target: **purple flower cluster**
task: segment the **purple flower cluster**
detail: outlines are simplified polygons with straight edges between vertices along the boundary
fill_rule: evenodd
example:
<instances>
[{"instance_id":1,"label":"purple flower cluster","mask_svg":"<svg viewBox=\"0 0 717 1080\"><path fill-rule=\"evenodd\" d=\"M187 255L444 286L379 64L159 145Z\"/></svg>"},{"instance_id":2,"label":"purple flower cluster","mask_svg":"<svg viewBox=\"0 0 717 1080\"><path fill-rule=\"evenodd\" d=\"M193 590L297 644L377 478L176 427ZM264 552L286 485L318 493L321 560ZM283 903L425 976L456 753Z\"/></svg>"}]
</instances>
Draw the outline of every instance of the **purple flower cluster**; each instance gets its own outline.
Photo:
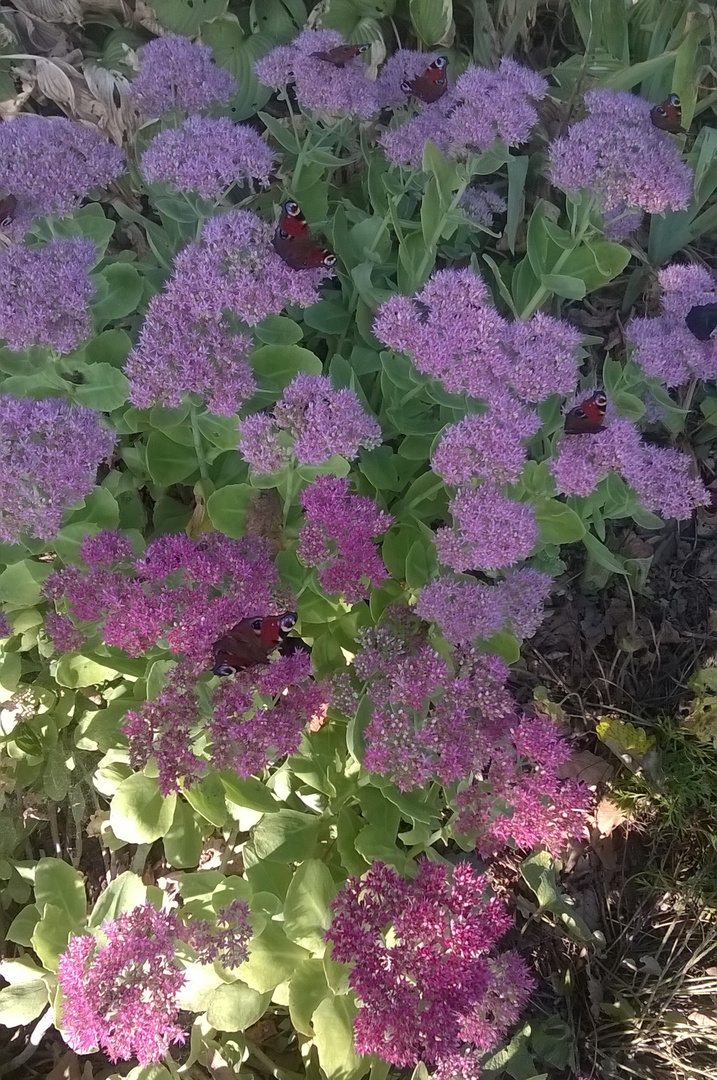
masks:
<instances>
[{"instance_id":1,"label":"purple flower cluster","mask_svg":"<svg viewBox=\"0 0 717 1080\"><path fill-rule=\"evenodd\" d=\"M398 49L383 64L375 84L376 98L378 108L387 108L400 103L405 104L408 97L402 88L402 83L412 81L425 72L428 66L438 58L439 52L421 52L416 50Z\"/></svg>"},{"instance_id":2,"label":"purple flower cluster","mask_svg":"<svg viewBox=\"0 0 717 1080\"><path fill-rule=\"evenodd\" d=\"M348 682L334 694L334 703L350 716L364 692L373 710L365 732L366 749L362 763L367 770L387 776L403 792L436 780L445 785L472 779L471 787L458 797L458 830L478 834L478 849L491 854L511 842L522 848L544 843L554 851L582 832L591 795L585 787L559 780L558 770L571 751L550 721L520 716L519 706L505 686L509 670L503 661L462 643L474 636L469 614L446 612L450 603L472 602L469 593L442 583L427 594L427 605L447 624L448 636L460 642L451 657L451 665L429 645L418 621L404 609L389 609L381 624L358 631L359 650L353 663L358 684ZM493 590L504 589L504 617L531 633L542 617L540 607L548 586L544 575L525 568ZM526 592L529 606L523 603Z\"/></svg>"},{"instance_id":3,"label":"purple flower cluster","mask_svg":"<svg viewBox=\"0 0 717 1080\"><path fill-rule=\"evenodd\" d=\"M498 484L516 482L526 459L526 451L522 441L539 431L540 421L535 412L527 409L513 396L506 393L492 396L490 410L481 414L469 414L462 421L445 429L431 460L432 469L450 485L468 483L475 477Z\"/></svg>"},{"instance_id":4,"label":"purple flower cluster","mask_svg":"<svg viewBox=\"0 0 717 1080\"><path fill-rule=\"evenodd\" d=\"M517 502L507 497L495 486L487 483L477 488L462 486L448 504L453 518L453 528L443 527L436 532L435 544L439 562L459 572L471 569L493 570L509 567L528 556L536 544L538 535L534 509L531 505Z\"/></svg>"},{"instance_id":5,"label":"purple flower cluster","mask_svg":"<svg viewBox=\"0 0 717 1080\"><path fill-rule=\"evenodd\" d=\"M553 184L565 191L577 192L584 188L593 194L604 211L641 208L650 213L685 209L691 196L693 177L692 169L683 161L670 135L653 126L650 116L650 103L635 95L598 88L585 93L585 101L589 116L571 127L566 135L551 143L550 154Z\"/></svg>"},{"instance_id":6,"label":"purple flower cluster","mask_svg":"<svg viewBox=\"0 0 717 1080\"><path fill-rule=\"evenodd\" d=\"M580 335L576 328L561 320L539 312L526 322L505 320L489 302L489 292L481 278L473 270L438 270L415 297L393 296L380 307L373 329L376 337L391 348L408 354L418 370L439 379L450 392L502 403L503 410L507 409L506 394L508 390L521 400L532 402L541 401L555 393L566 395L573 391L578 375Z\"/></svg>"},{"instance_id":7,"label":"purple flower cluster","mask_svg":"<svg viewBox=\"0 0 717 1080\"><path fill-rule=\"evenodd\" d=\"M299 534L297 555L305 565L319 567L319 581L326 592L343 595L347 602L354 603L368 596L370 587L380 587L388 575L383 562L373 543L373 537L385 532L394 519L383 510L379 510L370 498L349 494L349 482L347 478L320 476L300 497L307 518Z\"/></svg>"},{"instance_id":8,"label":"purple flower cluster","mask_svg":"<svg viewBox=\"0 0 717 1080\"><path fill-rule=\"evenodd\" d=\"M459 77L455 86L434 103L423 107L419 113L396 129L384 133L379 140L391 162L398 165L410 164L420 168L425 142L430 139L446 156L455 157L465 153L486 151L498 138L509 146L518 146L526 141L539 118L534 103L547 95L548 83L543 77L508 58L503 58L496 70L471 66ZM428 63L424 55L422 71Z\"/></svg>"},{"instance_id":9,"label":"purple flower cluster","mask_svg":"<svg viewBox=\"0 0 717 1080\"><path fill-rule=\"evenodd\" d=\"M210 716L202 712L196 692L187 688L187 670L176 669L168 685L156 700L148 701L137 711L127 712L123 730L130 742L130 762L134 768L143 768L152 756L157 762L159 787L164 794L189 787L206 773L208 767L232 770L244 779L284 756L296 752L306 725L324 717L329 703L326 686L312 679L310 657L303 651L275 659L267 665L255 665L240 671L230 679L224 679L212 695ZM198 742L202 744L202 751L193 749Z\"/></svg>"},{"instance_id":10,"label":"purple flower cluster","mask_svg":"<svg viewBox=\"0 0 717 1080\"><path fill-rule=\"evenodd\" d=\"M349 60L342 66L337 66L316 56L317 52L326 51L345 43L342 34L328 30L305 30L289 45L279 45L255 64L258 81L277 90L291 83L299 105L304 109L366 119L377 111L375 84L368 78L365 66L360 56Z\"/></svg>"},{"instance_id":11,"label":"purple flower cluster","mask_svg":"<svg viewBox=\"0 0 717 1080\"><path fill-rule=\"evenodd\" d=\"M634 347L634 358L650 377L659 379L669 387L681 386L693 379L717 379L717 339L699 341L688 328L684 320L691 308L717 302L717 278L706 268L692 264L673 264L659 271L658 278L662 291L661 311L656 316L633 318L627 326L627 339Z\"/></svg>"},{"instance_id":12,"label":"purple flower cluster","mask_svg":"<svg viewBox=\"0 0 717 1080\"><path fill-rule=\"evenodd\" d=\"M361 630L358 637L361 648L355 659L356 676L365 684L374 709L366 734L367 747L363 765L370 771L389 776L402 791L427 783L434 775L445 785L469 776L477 763L489 757L491 748L514 713L513 700L504 687L508 672L503 660L468 649L455 658L455 672L451 672L445 660L420 636L408 638L403 628L385 624Z\"/></svg>"},{"instance_id":13,"label":"purple flower cluster","mask_svg":"<svg viewBox=\"0 0 717 1080\"><path fill-rule=\"evenodd\" d=\"M79 1054L90 1054L99 1046L113 1062L136 1057L141 1065L150 1065L165 1057L171 1044L185 1042L186 1034L178 1023L178 996L186 979L177 957L177 945L184 941L194 948L202 965L217 961L226 967L237 967L246 959L251 935L248 904L236 900L218 914L216 927L198 918L186 927L173 912L158 911L148 902L102 924L103 944L90 934L73 936L59 962L58 980L64 997L61 1026L67 1044Z\"/></svg>"},{"instance_id":14,"label":"purple flower cluster","mask_svg":"<svg viewBox=\"0 0 717 1080\"><path fill-rule=\"evenodd\" d=\"M205 199L217 198L234 184L254 180L267 187L275 162L274 155L262 138L250 126L235 123L226 117L213 118L194 115L189 117L179 128L166 130L156 135L142 155L141 168L144 178L151 183L168 182L183 191L196 191Z\"/></svg>"},{"instance_id":15,"label":"purple flower cluster","mask_svg":"<svg viewBox=\"0 0 717 1080\"><path fill-rule=\"evenodd\" d=\"M597 434L562 439L557 457L550 466L559 492L567 495L588 496L611 470L619 472L636 493L645 507L668 518L688 519L696 507L710 504L710 496L701 480L692 475L692 460L688 455L672 448L655 447L644 442L637 427L628 419L615 419Z\"/></svg>"},{"instance_id":16,"label":"purple flower cluster","mask_svg":"<svg viewBox=\"0 0 717 1080\"><path fill-rule=\"evenodd\" d=\"M102 426L100 415L89 409L71 405L61 399L32 400L0 395L0 539L13 543L26 534L45 540L55 537L61 526L63 512L91 492L95 484L98 466L110 456L115 442L114 433Z\"/></svg>"},{"instance_id":17,"label":"purple flower cluster","mask_svg":"<svg viewBox=\"0 0 717 1080\"><path fill-rule=\"evenodd\" d=\"M443 576L423 587L415 612L422 618L435 621L446 639L455 644L471 644L478 638L485 640L506 627L516 636L524 639L533 636L545 617L545 602L550 594L552 578L528 566L511 572L504 580L493 585L487 585L472 579L461 580Z\"/></svg>"},{"instance_id":18,"label":"purple flower cluster","mask_svg":"<svg viewBox=\"0 0 717 1080\"><path fill-rule=\"evenodd\" d=\"M381 443L381 432L377 421L365 413L356 393L351 388L333 389L329 377L299 373L287 387L271 414L252 414L239 424L240 452L253 470L260 473L277 472L289 460L289 450L281 435L292 439L292 451L300 464L318 465L335 454L351 459L357 457L360 447L373 448Z\"/></svg>"},{"instance_id":19,"label":"purple flower cluster","mask_svg":"<svg viewBox=\"0 0 717 1080\"><path fill-rule=\"evenodd\" d=\"M14 244L0 254L0 277L4 284L0 298L0 336L11 350L19 350L35 345L48 347L60 354L72 352L91 331L89 304L96 290L88 272L97 260L95 244L86 238L55 239L43 247L29 248Z\"/></svg>"},{"instance_id":20,"label":"purple flower cluster","mask_svg":"<svg viewBox=\"0 0 717 1080\"><path fill-rule=\"evenodd\" d=\"M226 312L253 326L270 314L278 314L288 303L308 307L318 299L318 285L328 273L326 269L293 270L272 250L272 228L249 211L237 210L210 219L204 226L200 240L187 246L175 259L175 271L163 293L152 298L137 346L131 353L125 370L130 382L130 401L141 409L159 402L176 408L187 391L205 395L210 410L229 416L255 391L254 377L245 359L252 347L249 336L235 332Z\"/></svg>"},{"instance_id":21,"label":"purple flower cluster","mask_svg":"<svg viewBox=\"0 0 717 1080\"><path fill-rule=\"evenodd\" d=\"M196 44L186 37L169 35L153 39L141 49L139 71L131 86L132 98L147 115L155 117L174 109L190 113L201 111L216 102L225 102L237 92L236 82L230 72L214 64L210 47Z\"/></svg>"},{"instance_id":22,"label":"purple flower cluster","mask_svg":"<svg viewBox=\"0 0 717 1080\"><path fill-rule=\"evenodd\" d=\"M23 232L32 218L48 214L67 214L77 208L92 188L106 186L123 172L126 163L122 151L108 142L95 126L86 126L61 117L42 117L32 114L22 114L11 121L0 124L0 191L12 193L18 201L17 221L23 223Z\"/></svg>"},{"instance_id":23,"label":"purple flower cluster","mask_svg":"<svg viewBox=\"0 0 717 1080\"><path fill-rule=\"evenodd\" d=\"M515 720L506 738L494 748L490 761L478 780L457 796L458 814L455 827L464 834L477 834L476 848L483 857L493 856L509 845L528 851L539 843L558 856L568 837L578 837L582 834L590 804L590 793L586 787L572 780L559 780L559 771L570 755L569 747L548 718L524 716Z\"/></svg>"},{"instance_id":24,"label":"purple flower cluster","mask_svg":"<svg viewBox=\"0 0 717 1080\"><path fill-rule=\"evenodd\" d=\"M142 1066L157 1062L166 1055L171 1044L185 1042L185 1033L178 1024L178 995L186 978L176 958L176 942L182 935L182 928L175 914L158 911L149 904L145 904L102 924L106 944L100 945L93 935L75 935L60 958L58 979L64 998L61 1024L64 1037L70 1047L78 1053L87 1054L100 1047L113 1062L136 1057Z\"/></svg>"},{"instance_id":25,"label":"purple flower cluster","mask_svg":"<svg viewBox=\"0 0 717 1080\"><path fill-rule=\"evenodd\" d=\"M422 1061L439 1069L436 1074L449 1079L460 1062L459 1076L468 1075L464 1069L497 1045L518 1020L534 985L526 964L515 952L495 951L512 920L505 905L489 893L486 879L464 862L450 872L446 866L424 860L414 882L406 882L393 869L377 861L362 878L349 878L333 903L333 920L326 936L333 944L332 959L353 965L348 981L361 1004L354 1022L355 1045L360 1054L374 1054L403 1069ZM391 926L389 939L384 931Z\"/></svg>"},{"instance_id":26,"label":"purple flower cluster","mask_svg":"<svg viewBox=\"0 0 717 1080\"><path fill-rule=\"evenodd\" d=\"M475 187L468 187L464 193L459 204L470 220L479 225L491 227L495 217L506 212L507 208L507 201L496 192L486 187L479 188Z\"/></svg>"},{"instance_id":27,"label":"purple flower cluster","mask_svg":"<svg viewBox=\"0 0 717 1080\"><path fill-rule=\"evenodd\" d=\"M268 543L251 537L236 541L214 532L194 541L183 535L166 535L153 541L142 556L134 558L123 539L112 532L85 539L81 552L90 569L70 566L53 574L45 584L45 595L62 603L80 630L86 623L91 634L99 627L104 641L136 657L165 639L174 653L183 655L196 674L211 667L211 648L214 641L244 617L279 610L275 597L280 586Z\"/></svg>"}]
</instances>

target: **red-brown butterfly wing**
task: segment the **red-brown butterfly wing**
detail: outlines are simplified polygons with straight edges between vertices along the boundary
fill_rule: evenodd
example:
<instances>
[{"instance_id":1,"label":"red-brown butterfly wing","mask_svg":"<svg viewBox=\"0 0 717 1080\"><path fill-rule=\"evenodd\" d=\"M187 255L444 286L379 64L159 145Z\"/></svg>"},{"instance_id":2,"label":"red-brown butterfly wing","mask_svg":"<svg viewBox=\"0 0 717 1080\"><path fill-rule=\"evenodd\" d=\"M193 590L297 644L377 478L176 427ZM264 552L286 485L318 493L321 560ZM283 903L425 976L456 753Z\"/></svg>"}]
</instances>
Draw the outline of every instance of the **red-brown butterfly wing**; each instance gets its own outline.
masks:
<instances>
[{"instance_id":1,"label":"red-brown butterfly wing","mask_svg":"<svg viewBox=\"0 0 717 1080\"><path fill-rule=\"evenodd\" d=\"M412 80L408 80L402 83L401 87L405 93L414 95L424 102L430 104L440 99L445 93L448 87L446 71L448 60L444 57L438 57L426 70L423 74Z\"/></svg>"},{"instance_id":2,"label":"red-brown butterfly wing","mask_svg":"<svg viewBox=\"0 0 717 1080\"><path fill-rule=\"evenodd\" d=\"M360 44L356 45L340 45L325 51L319 51L312 53L312 56L338 67L343 68L347 62L356 57L371 46L368 44Z\"/></svg>"},{"instance_id":3,"label":"red-brown butterfly wing","mask_svg":"<svg viewBox=\"0 0 717 1080\"><path fill-rule=\"evenodd\" d=\"M277 234L281 235L293 240L306 239L310 238L310 231L305 219L297 204L291 200L287 200L283 205L281 214L277 229Z\"/></svg>"},{"instance_id":4,"label":"red-brown butterfly wing","mask_svg":"<svg viewBox=\"0 0 717 1080\"><path fill-rule=\"evenodd\" d=\"M282 213L272 242L275 251L287 265L294 269L306 269L333 266L336 261L336 257L312 237L307 224L297 204L288 200L283 206Z\"/></svg>"},{"instance_id":5,"label":"red-brown butterfly wing","mask_svg":"<svg viewBox=\"0 0 717 1080\"><path fill-rule=\"evenodd\" d=\"M681 104L678 95L672 93L668 98L651 109L650 115L653 125L670 133L682 133L684 129L681 125Z\"/></svg>"},{"instance_id":6,"label":"red-brown butterfly wing","mask_svg":"<svg viewBox=\"0 0 717 1080\"><path fill-rule=\"evenodd\" d=\"M710 303L705 305L699 305L692 307L685 317L686 325L695 338L701 341L709 341L714 337L717 330L717 303Z\"/></svg>"},{"instance_id":7,"label":"red-brown butterfly wing","mask_svg":"<svg viewBox=\"0 0 717 1080\"><path fill-rule=\"evenodd\" d=\"M566 434L594 434L603 429L607 405L607 397L601 390L590 396L568 411L565 419L564 430Z\"/></svg>"},{"instance_id":8,"label":"red-brown butterfly wing","mask_svg":"<svg viewBox=\"0 0 717 1080\"><path fill-rule=\"evenodd\" d=\"M225 635L216 641L213 646L213 671L215 675L225 676L268 661L270 653L280 645L295 624L297 617L296 613L287 611L278 616L244 618Z\"/></svg>"}]
</instances>

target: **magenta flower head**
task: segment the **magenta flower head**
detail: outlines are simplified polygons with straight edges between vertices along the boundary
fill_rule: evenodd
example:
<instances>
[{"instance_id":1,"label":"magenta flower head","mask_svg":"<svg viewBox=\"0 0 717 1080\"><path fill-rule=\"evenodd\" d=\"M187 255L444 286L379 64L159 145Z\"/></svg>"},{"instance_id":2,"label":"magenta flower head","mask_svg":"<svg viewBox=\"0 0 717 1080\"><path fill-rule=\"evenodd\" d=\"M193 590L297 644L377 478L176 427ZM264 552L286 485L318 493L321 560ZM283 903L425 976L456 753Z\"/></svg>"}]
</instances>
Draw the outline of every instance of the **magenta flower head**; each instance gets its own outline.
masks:
<instances>
[{"instance_id":1,"label":"magenta flower head","mask_svg":"<svg viewBox=\"0 0 717 1080\"><path fill-rule=\"evenodd\" d=\"M510 384L518 397L525 401L538 402L555 393L565 396L573 391L578 376L581 335L577 329L561 319L539 312L525 322L517 320L512 323L512 344L515 360L510 378Z\"/></svg>"},{"instance_id":2,"label":"magenta flower head","mask_svg":"<svg viewBox=\"0 0 717 1080\"><path fill-rule=\"evenodd\" d=\"M461 421L445 430L431 460L432 469L449 484L467 483L474 478L489 480L497 484L516 482L521 472L527 455L522 440L535 434L541 425L537 414L525 408L518 400L506 393L494 396L486 413L468 415Z\"/></svg>"},{"instance_id":3,"label":"magenta flower head","mask_svg":"<svg viewBox=\"0 0 717 1080\"><path fill-rule=\"evenodd\" d=\"M274 156L264 140L249 126L235 123L227 117L212 118L195 115L189 117L179 128L162 131L152 140L142 156L141 170L144 177L149 183L166 182L183 191L196 191L205 199L217 198L236 182L256 181L266 188L275 164Z\"/></svg>"},{"instance_id":4,"label":"magenta flower head","mask_svg":"<svg viewBox=\"0 0 717 1080\"><path fill-rule=\"evenodd\" d=\"M485 484L478 488L461 487L448 506L454 520L453 528L442 528L437 531L435 543L439 561L459 572L471 569L492 570L509 567L528 556L537 542L537 527L532 506L509 499L497 488L490 484Z\"/></svg>"},{"instance_id":5,"label":"magenta flower head","mask_svg":"<svg viewBox=\"0 0 717 1080\"><path fill-rule=\"evenodd\" d=\"M685 209L692 194L693 172L682 159L671 137L651 124L649 103L634 95L596 88L584 95L589 117L571 126L567 134L551 143L550 154L553 183L566 192L577 192L584 189L592 193L603 210L641 209L651 213Z\"/></svg>"},{"instance_id":6,"label":"magenta flower head","mask_svg":"<svg viewBox=\"0 0 717 1080\"><path fill-rule=\"evenodd\" d=\"M381 432L377 421L365 413L356 393L350 388L335 390L326 376L299 373L286 388L271 417L264 417L259 421L252 415L240 424L240 452L256 472L275 471L289 458L288 449L282 452L278 434L283 431L293 442L293 453L300 464L319 464L335 454L351 459L357 457L360 447L373 448L381 443Z\"/></svg>"},{"instance_id":7,"label":"magenta flower head","mask_svg":"<svg viewBox=\"0 0 717 1080\"><path fill-rule=\"evenodd\" d=\"M224 103L237 93L237 85L230 72L214 65L211 48L196 43L185 37L168 35L154 39L140 49L139 72L131 85L131 93L138 106L149 116L158 117L174 108L189 113L202 111L215 102Z\"/></svg>"},{"instance_id":8,"label":"magenta flower head","mask_svg":"<svg viewBox=\"0 0 717 1080\"><path fill-rule=\"evenodd\" d=\"M115 442L115 434L103 426L99 414L87 408L74 406L59 398L41 400L19 399L4 394L0 400L0 539L13 543L26 534L48 541L60 530L63 512L93 491L99 465L110 456Z\"/></svg>"},{"instance_id":9,"label":"magenta flower head","mask_svg":"<svg viewBox=\"0 0 717 1080\"><path fill-rule=\"evenodd\" d=\"M375 862L362 878L350 878L333 902L333 921L325 936L333 943L332 959L352 965L349 983L360 1004L354 1023L355 1045L360 1054L375 1054L399 1068L409 1068L420 1061L448 1072L458 1057L477 1067L479 1058L503 1039L526 1005L533 983L525 963L515 952L497 952L498 943L513 921L503 903L489 893L487 881L465 862L452 868L422 860L415 882L406 882L386 864Z\"/></svg>"},{"instance_id":10,"label":"magenta flower head","mask_svg":"<svg viewBox=\"0 0 717 1080\"><path fill-rule=\"evenodd\" d=\"M457 797L458 810L457 829L466 835L477 834L476 848L483 857L492 856L511 844L520 849L529 850L537 845L546 846L555 856L559 854L569 838L581 838L592 798L588 787L575 781L559 779L560 767L570 758L570 748L551 721L545 718L525 716L515 720L503 744L495 746L482 783L474 783Z\"/></svg>"},{"instance_id":11,"label":"magenta flower head","mask_svg":"<svg viewBox=\"0 0 717 1080\"><path fill-rule=\"evenodd\" d=\"M67 1044L79 1054L89 1054L99 1046L113 1062L135 1058L144 1066L159 1061L167 1054L170 1044L185 1042L185 1033L178 1023L178 995L186 979L176 957L177 940L183 931L175 914L158 911L148 903L103 924L102 930L106 943L100 945L92 935L73 936L59 961L58 981L64 997L61 1025Z\"/></svg>"},{"instance_id":12,"label":"magenta flower head","mask_svg":"<svg viewBox=\"0 0 717 1080\"><path fill-rule=\"evenodd\" d=\"M388 576L385 566L374 545L372 538L386 531L393 521L391 516L378 508L370 498L348 494L349 482L347 478L320 476L300 496L307 520L299 534L297 555L305 565L319 567L319 581L327 593L342 594L350 604L368 596L370 586L379 587Z\"/></svg>"},{"instance_id":13,"label":"magenta flower head","mask_svg":"<svg viewBox=\"0 0 717 1080\"><path fill-rule=\"evenodd\" d=\"M627 339L634 347L633 356L649 376L659 379L669 387L681 386L693 379L717 379L717 337L705 341L699 340L688 328L685 319L692 307L717 303L717 277L704 267L690 264L672 264L657 273L662 292L661 310L656 316L633 318L627 326Z\"/></svg>"},{"instance_id":14,"label":"magenta flower head","mask_svg":"<svg viewBox=\"0 0 717 1080\"><path fill-rule=\"evenodd\" d=\"M254 65L259 82L276 90L282 89L292 83L299 106L308 110L366 119L377 111L375 84L368 78L364 63L359 56L346 60L341 66L320 57L317 53L326 52L345 44L342 35L332 30L304 30L291 44L278 46Z\"/></svg>"},{"instance_id":15,"label":"magenta flower head","mask_svg":"<svg viewBox=\"0 0 717 1080\"><path fill-rule=\"evenodd\" d=\"M125 157L121 150L107 141L96 126L86 126L61 117L42 117L32 114L22 114L13 120L0 124L0 191L12 193L18 202L17 218L27 225L32 218L48 214L68 214L80 206L83 200L93 188L106 186L125 170Z\"/></svg>"},{"instance_id":16,"label":"magenta flower head","mask_svg":"<svg viewBox=\"0 0 717 1080\"><path fill-rule=\"evenodd\" d=\"M0 296L0 336L11 350L20 350L32 345L45 346L60 354L72 352L91 331L89 304L96 291L88 272L97 260L96 248L92 240L77 238L54 240L42 247L28 248L13 244L0 254L0 277L4 283Z\"/></svg>"}]
</instances>

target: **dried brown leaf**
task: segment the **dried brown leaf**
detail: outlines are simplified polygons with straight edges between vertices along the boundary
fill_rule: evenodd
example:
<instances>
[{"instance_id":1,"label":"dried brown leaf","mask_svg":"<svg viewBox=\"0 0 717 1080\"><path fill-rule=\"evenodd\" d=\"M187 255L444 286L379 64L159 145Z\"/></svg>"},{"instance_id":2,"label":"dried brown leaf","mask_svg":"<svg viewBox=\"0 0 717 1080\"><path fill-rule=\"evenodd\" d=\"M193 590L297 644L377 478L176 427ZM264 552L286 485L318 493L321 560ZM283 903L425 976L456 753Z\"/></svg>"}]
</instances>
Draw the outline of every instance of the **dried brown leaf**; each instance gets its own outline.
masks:
<instances>
[{"instance_id":1,"label":"dried brown leaf","mask_svg":"<svg viewBox=\"0 0 717 1080\"><path fill-rule=\"evenodd\" d=\"M614 774L614 768L611 763L589 751L582 751L575 754L558 769L558 778L563 779L574 779L592 786L609 781Z\"/></svg>"},{"instance_id":2,"label":"dried brown leaf","mask_svg":"<svg viewBox=\"0 0 717 1080\"><path fill-rule=\"evenodd\" d=\"M605 837L609 836L615 829L619 827L627 820L627 816L622 808L608 797L603 797L598 804L595 813L595 818L596 826L601 835Z\"/></svg>"}]
</instances>

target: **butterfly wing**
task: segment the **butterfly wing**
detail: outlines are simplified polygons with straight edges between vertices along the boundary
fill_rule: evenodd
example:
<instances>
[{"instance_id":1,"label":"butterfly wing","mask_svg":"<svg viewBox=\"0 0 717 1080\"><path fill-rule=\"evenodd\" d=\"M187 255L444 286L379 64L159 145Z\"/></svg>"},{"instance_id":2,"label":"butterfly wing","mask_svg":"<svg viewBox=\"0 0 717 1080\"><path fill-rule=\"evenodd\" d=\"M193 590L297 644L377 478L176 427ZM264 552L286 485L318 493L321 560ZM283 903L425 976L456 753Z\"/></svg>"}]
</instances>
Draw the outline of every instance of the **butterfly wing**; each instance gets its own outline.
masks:
<instances>
[{"instance_id":1,"label":"butterfly wing","mask_svg":"<svg viewBox=\"0 0 717 1080\"><path fill-rule=\"evenodd\" d=\"M607 406L607 397L604 392L598 391L568 411L565 419L564 430L566 434L594 434L603 429Z\"/></svg>"},{"instance_id":2,"label":"butterfly wing","mask_svg":"<svg viewBox=\"0 0 717 1080\"><path fill-rule=\"evenodd\" d=\"M318 51L311 54L314 57L338 67L343 68L347 62L370 48L370 44L358 44L356 45L340 45L325 51Z\"/></svg>"},{"instance_id":3,"label":"butterfly wing","mask_svg":"<svg viewBox=\"0 0 717 1080\"><path fill-rule=\"evenodd\" d=\"M432 103L440 99L446 91L448 86L446 71L448 61L446 57L441 56L431 63L423 74L412 80L402 81L401 88L405 93L414 95L425 103Z\"/></svg>"},{"instance_id":4,"label":"butterfly wing","mask_svg":"<svg viewBox=\"0 0 717 1080\"><path fill-rule=\"evenodd\" d=\"M717 329L717 302L704 305L693 306L685 317L686 325L695 338L701 341L708 341L712 339Z\"/></svg>"},{"instance_id":5,"label":"butterfly wing","mask_svg":"<svg viewBox=\"0 0 717 1080\"><path fill-rule=\"evenodd\" d=\"M288 200L282 207L282 213L273 240L274 250L290 268L295 270L334 266L337 257L311 237L309 228L297 204Z\"/></svg>"},{"instance_id":6,"label":"butterfly wing","mask_svg":"<svg viewBox=\"0 0 717 1080\"><path fill-rule=\"evenodd\" d=\"M668 98L651 109L650 115L653 125L662 130L672 133L680 133L684 131L681 125L681 107L680 98L675 94L671 94Z\"/></svg>"},{"instance_id":7,"label":"butterfly wing","mask_svg":"<svg viewBox=\"0 0 717 1080\"><path fill-rule=\"evenodd\" d=\"M11 224L14 218L17 208L17 200L15 196L11 194L0 200L0 228L4 228Z\"/></svg>"},{"instance_id":8,"label":"butterfly wing","mask_svg":"<svg viewBox=\"0 0 717 1080\"><path fill-rule=\"evenodd\" d=\"M213 673L219 676L226 676L256 665L266 663L271 652L280 645L296 623L297 617L296 612L285 612L281 615L275 616L245 618L238 623L225 635L216 641L213 646Z\"/></svg>"}]
</instances>

